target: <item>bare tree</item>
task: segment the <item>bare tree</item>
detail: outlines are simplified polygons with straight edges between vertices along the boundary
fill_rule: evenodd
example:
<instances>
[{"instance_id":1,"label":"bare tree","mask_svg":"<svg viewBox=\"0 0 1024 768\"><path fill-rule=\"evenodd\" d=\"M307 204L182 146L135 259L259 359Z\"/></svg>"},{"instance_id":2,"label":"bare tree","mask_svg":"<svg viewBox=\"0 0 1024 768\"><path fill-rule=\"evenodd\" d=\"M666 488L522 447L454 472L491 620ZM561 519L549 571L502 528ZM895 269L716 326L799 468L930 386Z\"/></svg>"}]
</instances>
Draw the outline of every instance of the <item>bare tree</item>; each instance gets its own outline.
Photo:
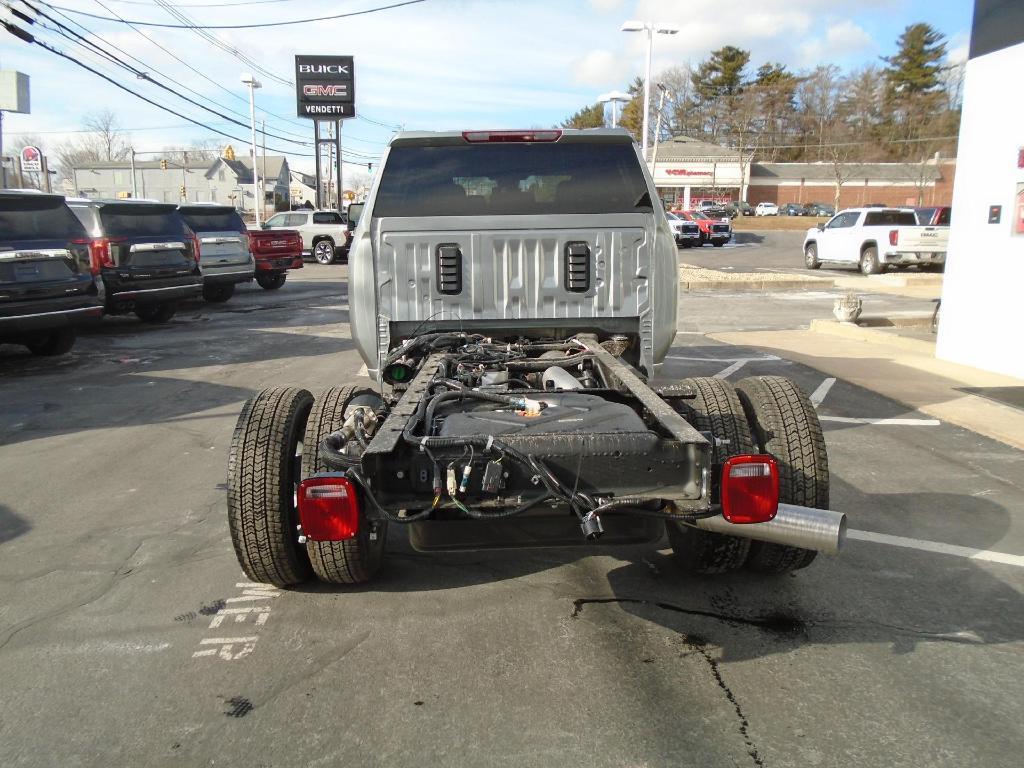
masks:
<instances>
[{"instance_id":1,"label":"bare tree","mask_svg":"<svg viewBox=\"0 0 1024 768\"><path fill-rule=\"evenodd\" d=\"M116 161L126 159L130 153L130 148L123 131L119 127L116 115L108 109L84 116L82 122L83 127L92 133L91 140L97 148L100 159L107 161Z\"/></svg>"}]
</instances>

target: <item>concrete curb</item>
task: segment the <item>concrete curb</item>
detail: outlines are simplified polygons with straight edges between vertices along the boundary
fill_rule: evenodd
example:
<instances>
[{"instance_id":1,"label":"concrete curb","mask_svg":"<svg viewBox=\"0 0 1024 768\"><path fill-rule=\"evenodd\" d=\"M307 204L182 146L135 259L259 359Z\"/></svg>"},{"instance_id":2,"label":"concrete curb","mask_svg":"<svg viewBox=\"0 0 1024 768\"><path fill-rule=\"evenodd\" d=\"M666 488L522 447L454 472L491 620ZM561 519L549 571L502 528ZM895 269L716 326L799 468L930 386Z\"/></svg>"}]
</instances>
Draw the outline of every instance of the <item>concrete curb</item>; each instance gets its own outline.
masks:
<instances>
[{"instance_id":1,"label":"concrete curb","mask_svg":"<svg viewBox=\"0 0 1024 768\"><path fill-rule=\"evenodd\" d=\"M685 291L704 290L743 290L756 291L789 290L811 288L830 289L835 287L833 280L819 278L807 279L779 280L728 280L717 281L707 280L687 281L681 277L680 284Z\"/></svg>"},{"instance_id":2,"label":"concrete curb","mask_svg":"<svg viewBox=\"0 0 1024 768\"><path fill-rule=\"evenodd\" d=\"M813 332L840 337L870 343L883 344L907 350L930 357L934 357L935 342L904 337L867 327L825 319L813 319L810 324L809 330ZM888 327L905 327L893 324Z\"/></svg>"}]
</instances>

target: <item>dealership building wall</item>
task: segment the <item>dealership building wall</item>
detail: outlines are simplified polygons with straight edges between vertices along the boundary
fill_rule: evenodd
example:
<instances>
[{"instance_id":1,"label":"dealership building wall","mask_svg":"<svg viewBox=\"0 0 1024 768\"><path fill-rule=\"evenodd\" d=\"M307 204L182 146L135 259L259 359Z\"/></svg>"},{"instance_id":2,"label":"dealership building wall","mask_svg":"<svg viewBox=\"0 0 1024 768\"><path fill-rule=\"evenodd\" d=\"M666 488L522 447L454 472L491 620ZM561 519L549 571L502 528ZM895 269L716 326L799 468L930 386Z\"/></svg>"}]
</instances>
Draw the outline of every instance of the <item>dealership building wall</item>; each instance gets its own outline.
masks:
<instances>
[{"instance_id":1,"label":"dealership building wall","mask_svg":"<svg viewBox=\"0 0 1024 768\"><path fill-rule=\"evenodd\" d=\"M977 0L965 81L959 148L960 163L953 195L953 211L936 354L940 358L1024 379L1024 342L1021 338L1024 282L1024 100L1008 96L1007 88L1024 70L1024 5L1018 0Z\"/></svg>"}]
</instances>

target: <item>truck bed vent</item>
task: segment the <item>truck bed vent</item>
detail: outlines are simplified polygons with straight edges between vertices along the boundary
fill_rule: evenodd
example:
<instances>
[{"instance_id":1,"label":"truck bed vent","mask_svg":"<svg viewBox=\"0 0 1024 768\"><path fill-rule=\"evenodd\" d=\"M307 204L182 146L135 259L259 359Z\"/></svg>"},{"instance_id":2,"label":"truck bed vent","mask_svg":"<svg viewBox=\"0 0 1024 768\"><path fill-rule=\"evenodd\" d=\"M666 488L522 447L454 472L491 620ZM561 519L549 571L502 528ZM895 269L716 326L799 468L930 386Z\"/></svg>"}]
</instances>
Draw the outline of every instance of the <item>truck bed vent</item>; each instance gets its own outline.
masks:
<instances>
[{"instance_id":1,"label":"truck bed vent","mask_svg":"<svg viewBox=\"0 0 1024 768\"><path fill-rule=\"evenodd\" d=\"M458 244L442 244L437 246L436 255L437 288L440 293L451 295L459 294L462 290L462 254Z\"/></svg>"},{"instance_id":2,"label":"truck bed vent","mask_svg":"<svg viewBox=\"0 0 1024 768\"><path fill-rule=\"evenodd\" d=\"M564 254L564 283L567 291L572 292L585 293L590 289L591 259L589 244L581 241L566 243Z\"/></svg>"}]
</instances>

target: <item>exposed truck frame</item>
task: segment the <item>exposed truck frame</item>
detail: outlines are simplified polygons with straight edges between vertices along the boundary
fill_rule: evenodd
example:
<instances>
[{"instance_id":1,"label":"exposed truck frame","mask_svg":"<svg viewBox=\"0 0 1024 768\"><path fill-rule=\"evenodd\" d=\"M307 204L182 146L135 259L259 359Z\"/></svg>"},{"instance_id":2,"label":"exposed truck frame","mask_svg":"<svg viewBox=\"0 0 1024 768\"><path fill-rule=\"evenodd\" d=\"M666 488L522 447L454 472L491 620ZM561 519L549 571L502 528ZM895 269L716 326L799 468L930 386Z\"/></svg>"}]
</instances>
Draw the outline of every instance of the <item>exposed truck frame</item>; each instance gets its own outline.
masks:
<instances>
[{"instance_id":1,"label":"exposed truck frame","mask_svg":"<svg viewBox=\"0 0 1024 768\"><path fill-rule=\"evenodd\" d=\"M267 389L248 401L237 423L229 460L228 509L235 552L248 577L282 586L315 576L344 585L370 580L380 566L389 527L407 527L412 545L422 550L631 542L669 542L683 567L698 574L721 573L741 567L779 573L805 567L819 551L836 553L845 535L845 517L828 509L828 466L822 431L807 397L788 379L755 376L736 385L698 377L655 388L648 382L675 335L675 245L664 212L652 203L653 184L628 137L619 131L567 132L549 131L479 139L467 134L399 135L390 148L441 148L442 166L476 142L559 142L621 153L637 185L626 197L636 211L530 216L521 212L470 218L457 215L462 200L454 190L455 216L389 216L385 160L353 238L350 287L353 334L379 388L339 387L315 397L303 389ZM550 162L541 149L528 157Z\"/></svg>"}]
</instances>

